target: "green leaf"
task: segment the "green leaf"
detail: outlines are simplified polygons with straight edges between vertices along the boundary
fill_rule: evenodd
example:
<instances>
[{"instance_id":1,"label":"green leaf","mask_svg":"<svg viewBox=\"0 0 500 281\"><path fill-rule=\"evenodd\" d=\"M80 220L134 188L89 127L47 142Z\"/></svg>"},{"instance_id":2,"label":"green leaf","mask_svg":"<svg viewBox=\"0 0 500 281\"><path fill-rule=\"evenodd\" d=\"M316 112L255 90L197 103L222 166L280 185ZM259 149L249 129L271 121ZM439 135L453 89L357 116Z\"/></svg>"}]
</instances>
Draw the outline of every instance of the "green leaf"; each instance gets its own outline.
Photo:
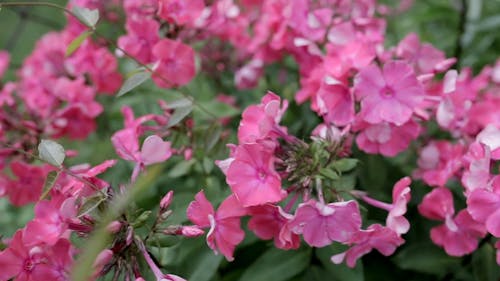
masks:
<instances>
[{"instance_id":1,"label":"green leaf","mask_svg":"<svg viewBox=\"0 0 500 281\"><path fill-rule=\"evenodd\" d=\"M426 243L415 243L402 249L397 255L393 257L393 261L401 268L430 274L441 275L451 268L459 265L459 259L448 256L443 250L432 244Z\"/></svg>"},{"instance_id":2,"label":"green leaf","mask_svg":"<svg viewBox=\"0 0 500 281\"><path fill-rule=\"evenodd\" d=\"M336 172L329 168L321 168L320 170L320 174L325 177L332 180L337 180L339 179L339 175Z\"/></svg>"},{"instance_id":3,"label":"green leaf","mask_svg":"<svg viewBox=\"0 0 500 281\"><path fill-rule=\"evenodd\" d=\"M192 281L209 281L216 272L222 260L223 256L221 255L214 256L214 254L210 251L205 251L201 256L199 253L195 253L198 260L196 263L195 270L191 274L187 280Z\"/></svg>"},{"instance_id":4,"label":"green leaf","mask_svg":"<svg viewBox=\"0 0 500 281\"><path fill-rule=\"evenodd\" d=\"M43 186L43 190L42 195L41 195L39 200L41 200L45 199L50 191L53 187L59 175L59 171L52 171L48 173Z\"/></svg>"},{"instance_id":5,"label":"green leaf","mask_svg":"<svg viewBox=\"0 0 500 281\"><path fill-rule=\"evenodd\" d=\"M228 104L214 100L206 102L202 102L201 105L202 106L208 111L218 118L227 117L231 117L240 114L240 110L239 110L232 106Z\"/></svg>"},{"instance_id":6,"label":"green leaf","mask_svg":"<svg viewBox=\"0 0 500 281\"><path fill-rule=\"evenodd\" d=\"M358 159L350 158L344 158L334 162L332 165L337 171L342 172L346 172L350 171L355 168L358 162L359 162Z\"/></svg>"},{"instance_id":7,"label":"green leaf","mask_svg":"<svg viewBox=\"0 0 500 281\"><path fill-rule=\"evenodd\" d=\"M188 98L183 98L169 102L167 102L167 108L172 109L174 109L184 107L188 107L193 105L192 100Z\"/></svg>"},{"instance_id":8,"label":"green leaf","mask_svg":"<svg viewBox=\"0 0 500 281\"><path fill-rule=\"evenodd\" d=\"M93 10L76 6L74 6L72 11L86 26L94 29L97 22L98 22L99 18L99 10L97 9L93 9Z\"/></svg>"},{"instance_id":9,"label":"green leaf","mask_svg":"<svg viewBox=\"0 0 500 281\"><path fill-rule=\"evenodd\" d=\"M86 214L90 213L97 208L100 204L104 202L105 200L101 194L97 194L97 195L90 197L86 198L83 203L78 212L78 217L80 217Z\"/></svg>"},{"instance_id":10,"label":"green leaf","mask_svg":"<svg viewBox=\"0 0 500 281\"><path fill-rule=\"evenodd\" d=\"M87 38L94 32L87 30L83 32L80 35L74 39L73 40L68 46L66 50L66 57L68 57L70 56L79 48L86 38Z\"/></svg>"},{"instance_id":11,"label":"green leaf","mask_svg":"<svg viewBox=\"0 0 500 281\"><path fill-rule=\"evenodd\" d=\"M286 251L274 248L267 251L251 265L245 271L239 280L240 281L270 280L277 281L282 281L287 280L303 271L309 264L310 256L310 249L295 251Z\"/></svg>"},{"instance_id":12,"label":"green leaf","mask_svg":"<svg viewBox=\"0 0 500 281\"><path fill-rule=\"evenodd\" d=\"M500 280L500 269L496 263L495 256L495 250L490 244L486 243L479 249L474 252L472 258L472 263L473 273L476 280Z\"/></svg>"},{"instance_id":13,"label":"green leaf","mask_svg":"<svg viewBox=\"0 0 500 281\"><path fill-rule=\"evenodd\" d=\"M132 222L132 226L135 228L138 228L144 225L152 213L152 211L151 210L147 210L143 212Z\"/></svg>"},{"instance_id":14,"label":"green leaf","mask_svg":"<svg viewBox=\"0 0 500 281\"><path fill-rule=\"evenodd\" d=\"M41 140L41 141L38 147L39 155L40 158L50 164L57 167L61 167L63 162L65 158L65 151L63 147L63 146L58 143L51 140Z\"/></svg>"},{"instance_id":15,"label":"green leaf","mask_svg":"<svg viewBox=\"0 0 500 281\"><path fill-rule=\"evenodd\" d=\"M117 95L117 97L121 96L127 93L132 90L146 81L151 77L151 73L144 71L139 71L141 72L136 72L131 75L124 83L120 89Z\"/></svg>"},{"instance_id":16,"label":"green leaf","mask_svg":"<svg viewBox=\"0 0 500 281\"><path fill-rule=\"evenodd\" d=\"M191 103L190 105L178 107L175 111L170 118L170 119L167 126L168 128L172 127L176 125L183 120L186 116L190 114L193 109L193 107Z\"/></svg>"},{"instance_id":17,"label":"green leaf","mask_svg":"<svg viewBox=\"0 0 500 281\"><path fill-rule=\"evenodd\" d=\"M191 169L192 165L196 162L194 159L193 159L186 161L182 161L175 165L168 173L169 177L174 178L180 177L187 174Z\"/></svg>"},{"instance_id":18,"label":"green leaf","mask_svg":"<svg viewBox=\"0 0 500 281\"><path fill-rule=\"evenodd\" d=\"M218 126L219 125L215 125L210 127L207 134L205 135L207 136L205 140L205 151L210 151L216 145L219 140L223 130L222 127Z\"/></svg>"}]
</instances>

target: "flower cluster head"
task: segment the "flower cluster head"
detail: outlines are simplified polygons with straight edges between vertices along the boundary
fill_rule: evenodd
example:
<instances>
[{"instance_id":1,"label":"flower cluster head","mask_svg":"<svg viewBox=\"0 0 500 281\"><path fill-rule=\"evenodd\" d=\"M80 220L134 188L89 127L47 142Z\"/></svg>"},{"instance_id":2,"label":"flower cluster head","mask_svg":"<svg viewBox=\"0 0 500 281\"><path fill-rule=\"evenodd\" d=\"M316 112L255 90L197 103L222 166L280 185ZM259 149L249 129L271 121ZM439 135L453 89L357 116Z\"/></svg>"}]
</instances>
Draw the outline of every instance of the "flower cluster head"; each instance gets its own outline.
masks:
<instances>
[{"instance_id":1,"label":"flower cluster head","mask_svg":"<svg viewBox=\"0 0 500 281\"><path fill-rule=\"evenodd\" d=\"M396 183L393 193L393 202L389 204L369 198L365 192L351 190L340 190L335 187L336 180L348 175L356 166L356 159L345 158L349 150L345 142L348 130L341 131L334 127L321 126L316 129L310 143L305 142L288 133L288 129L280 124L288 103L272 92L268 92L258 105L251 105L244 110L238 130L238 144L229 145L230 157L217 163L224 173L232 194L222 203L216 213L202 192L198 193L188 209L188 218L197 226L203 228L211 227L207 237L207 244L216 252L221 252L228 260L232 260L235 248L243 239L244 233L240 227L240 221L243 216L249 216L248 227L258 237L265 240L273 239L276 248L287 249L297 249L300 245L302 236L305 243L313 247L324 247L336 242L353 247L347 253L349 266L354 266L356 260L373 249L378 249L383 255L391 255L404 241L400 236L409 231L409 223L404 217L406 206L410 199L410 178L405 178ZM386 226L376 224L364 229L358 202L352 198L358 198L388 212ZM332 259L335 263L343 261L340 254ZM362 248L361 252L355 249Z\"/></svg>"}]
</instances>

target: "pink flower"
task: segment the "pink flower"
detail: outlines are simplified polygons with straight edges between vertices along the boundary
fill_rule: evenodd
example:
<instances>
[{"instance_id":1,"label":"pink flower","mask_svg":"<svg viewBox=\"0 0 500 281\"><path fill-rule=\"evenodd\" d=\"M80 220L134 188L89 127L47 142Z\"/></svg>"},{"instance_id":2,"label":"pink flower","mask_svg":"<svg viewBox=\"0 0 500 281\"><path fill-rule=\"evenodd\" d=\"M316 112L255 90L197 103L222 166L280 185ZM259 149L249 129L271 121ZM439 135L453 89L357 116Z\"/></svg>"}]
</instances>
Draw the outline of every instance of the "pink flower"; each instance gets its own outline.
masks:
<instances>
[{"instance_id":1,"label":"pink flower","mask_svg":"<svg viewBox=\"0 0 500 281\"><path fill-rule=\"evenodd\" d=\"M193 26L195 22L201 15L205 7L203 0L159 0L158 14L160 18L164 19L171 23L174 23L179 25L183 25L187 24Z\"/></svg>"},{"instance_id":2,"label":"pink flower","mask_svg":"<svg viewBox=\"0 0 500 281\"><path fill-rule=\"evenodd\" d=\"M462 166L462 159L465 147L459 143L454 144L446 141L432 141L421 150L417 163L419 168L413 175L418 178L422 178L425 183L432 186L444 186L450 178L454 176Z\"/></svg>"},{"instance_id":3,"label":"pink flower","mask_svg":"<svg viewBox=\"0 0 500 281\"><path fill-rule=\"evenodd\" d=\"M141 149L139 152L138 137L135 128L131 128L127 129L124 129L117 132L112 136L111 140L118 155L125 160L137 162L132 175L132 181L135 181L138 175L140 170L149 165L162 162L168 159L172 154L170 146L170 142L164 141L157 135L148 136L144 141Z\"/></svg>"},{"instance_id":4,"label":"pink flower","mask_svg":"<svg viewBox=\"0 0 500 281\"><path fill-rule=\"evenodd\" d=\"M146 64L153 62L154 58L152 52L153 47L160 39L158 34L160 26L156 20L144 18L138 19L131 18L127 19L126 25L127 33L126 35L122 36L118 39L118 45L140 62Z\"/></svg>"},{"instance_id":5,"label":"pink flower","mask_svg":"<svg viewBox=\"0 0 500 281\"><path fill-rule=\"evenodd\" d=\"M409 63L414 65L415 72L419 74L432 73L436 71L441 71L445 70L455 62L455 59L447 60L446 59L444 52L437 49L430 44L426 43L421 44L418 37L415 33L410 33L400 42L396 49L396 55L404 59Z\"/></svg>"},{"instance_id":6,"label":"pink flower","mask_svg":"<svg viewBox=\"0 0 500 281\"><path fill-rule=\"evenodd\" d=\"M207 238L207 243L212 250L216 253L220 252L225 256L228 261L232 261L235 246L243 240L244 236L244 232L240 226L240 217L246 214L246 210L242 207L234 195L230 196L223 201L215 213L211 203L206 199L203 190L196 194L195 201L191 202L187 210L187 216L193 223L202 228L210 228Z\"/></svg>"},{"instance_id":7,"label":"pink flower","mask_svg":"<svg viewBox=\"0 0 500 281\"><path fill-rule=\"evenodd\" d=\"M0 253L0 278L1 281L6 281L13 278L17 281L46 280L69 280L68 275L70 267L72 263L72 250L71 245L68 240L63 239L58 241L53 247L41 246L37 246L29 247L23 243L23 231L19 230L15 234L9 244L8 248Z\"/></svg>"},{"instance_id":8,"label":"pink flower","mask_svg":"<svg viewBox=\"0 0 500 281\"><path fill-rule=\"evenodd\" d=\"M385 121L399 126L407 122L422 103L424 95L423 87L417 79L415 74L410 66L403 62L393 61L385 64L381 71L376 65L371 65L366 67L361 70L355 80L354 91L357 99L361 101L361 115L364 120L370 123L375 124Z\"/></svg>"},{"instance_id":9,"label":"pink flower","mask_svg":"<svg viewBox=\"0 0 500 281\"><path fill-rule=\"evenodd\" d=\"M388 204L374 199L367 196L365 192L353 191L351 193L356 196L358 196L362 199L367 203L375 207L383 209L389 212L386 221L386 226L393 230L399 235L407 233L410 227L408 220L404 216L407 210L407 205L411 198L410 192L411 190L409 186L411 183L411 179L408 177L404 177L397 182L394 186L392 193L392 204Z\"/></svg>"},{"instance_id":10,"label":"pink flower","mask_svg":"<svg viewBox=\"0 0 500 281\"><path fill-rule=\"evenodd\" d=\"M35 207L35 218L26 225L25 231L23 237L26 245L34 245L44 243L51 246L56 244L60 238L69 238L68 225L68 221L77 215L77 211L75 203L76 199L71 197L66 199L63 195L59 195L51 197L51 201L44 200L37 203Z\"/></svg>"},{"instance_id":11,"label":"pink flower","mask_svg":"<svg viewBox=\"0 0 500 281\"><path fill-rule=\"evenodd\" d=\"M294 233L290 230L289 223L294 216L284 212L280 206L269 204L259 206L251 207L248 210L251 217L248 223L248 228L254 232L256 236L264 240L273 239L275 247L282 249L297 249L300 245L300 236Z\"/></svg>"},{"instance_id":12,"label":"pink flower","mask_svg":"<svg viewBox=\"0 0 500 281\"><path fill-rule=\"evenodd\" d=\"M343 126L351 123L354 119L354 114L355 114L353 94L350 92L349 88L341 84L336 84L330 85L326 83L323 83L318 91L317 96L318 113L321 114L326 122L330 122L338 126Z\"/></svg>"},{"instance_id":13,"label":"pink flower","mask_svg":"<svg viewBox=\"0 0 500 281\"><path fill-rule=\"evenodd\" d=\"M286 195L285 191L281 189L281 178L274 168L274 149L259 143L246 143L237 147L234 152L232 162L230 163L226 173L226 181L240 202L245 207L260 205L267 203L273 203L281 201Z\"/></svg>"},{"instance_id":14,"label":"pink flower","mask_svg":"<svg viewBox=\"0 0 500 281\"><path fill-rule=\"evenodd\" d=\"M472 191L479 188L484 188L488 187L490 178L490 167L491 157L490 148L477 142L473 142L469 147L468 152L464 156L464 162L465 170L462 175L461 181L463 185L466 189L467 194Z\"/></svg>"},{"instance_id":15,"label":"pink flower","mask_svg":"<svg viewBox=\"0 0 500 281\"><path fill-rule=\"evenodd\" d=\"M360 149L368 153L375 154L379 153L385 156L393 157L408 148L412 140L416 139L419 135L422 127L416 122L410 119L408 122L398 126L387 122L383 122L376 124L370 124L362 121L357 123L353 126L353 131L360 131L356 138L356 143Z\"/></svg>"},{"instance_id":16,"label":"pink flower","mask_svg":"<svg viewBox=\"0 0 500 281\"><path fill-rule=\"evenodd\" d=\"M444 221L444 224L431 229L431 238L434 243L444 248L447 254L454 256L461 256L473 252L477 247L478 239L484 237L486 231L483 225L474 219L464 210L460 211L454 218L454 210L452 194L446 187L439 187L434 189L426 195L421 203L418 207L420 213L425 217L431 219Z\"/></svg>"},{"instance_id":17,"label":"pink flower","mask_svg":"<svg viewBox=\"0 0 500 281\"><path fill-rule=\"evenodd\" d=\"M467 199L467 209L472 218L485 225L487 230L496 237L500 237L500 176L495 176L492 181L490 188L477 188L470 193Z\"/></svg>"},{"instance_id":18,"label":"pink flower","mask_svg":"<svg viewBox=\"0 0 500 281\"><path fill-rule=\"evenodd\" d=\"M334 241L339 242L345 242L350 240L353 234L360 230L361 224L361 218L356 201L337 202L325 205L313 200L300 204L293 219L289 224L290 229L297 234L302 234L306 243L314 247L323 247L330 244Z\"/></svg>"},{"instance_id":19,"label":"pink flower","mask_svg":"<svg viewBox=\"0 0 500 281\"><path fill-rule=\"evenodd\" d=\"M396 248L404 243L404 241L396 232L389 228L378 224L374 224L369 226L367 230L361 230L354 234L352 238L348 242L348 244L354 244L347 251L333 256L331 257L331 261L336 264L340 264L345 259L348 266L352 268L355 267L356 263L359 258L375 249L385 256L391 255L395 252Z\"/></svg>"},{"instance_id":20,"label":"pink flower","mask_svg":"<svg viewBox=\"0 0 500 281\"><path fill-rule=\"evenodd\" d=\"M288 106L288 102L284 100L280 108L281 98L272 92L268 92L261 100L260 105L252 105L246 108L242 114L242 118L238 130L238 137L239 143L253 142L270 137L271 138L275 138L282 134L286 134L286 129L278 125L284 113Z\"/></svg>"},{"instance_id":21,"label":"pink flower","mask_svg":"<svg viewBox=\"0 0 500 281\"><path fill-rule=\"evenodd\" d=\"M42 193L42 189L44 184L45 178L52 168L48 165L40 166L35 166L19 161L10 163L11 172L19 179L15 180L10 180L7 189L7 193L12 204L16 206L21 206L38 201Z\"/></svg>"},{"instance_id":22,"label":"pink flower","mask_svg":"<svg viewBox=\"0 0 500 281\"><path fill-rule=\"evenodd\" d=\"M155 66L152 78L155 83L160 87L165 88L169 88L186 85L190 82L195 75L195 53L191 47L179 41L168 39L163 39L155 44L152 51L154 56L159 60Z\"/></svg>"}]
</instances>

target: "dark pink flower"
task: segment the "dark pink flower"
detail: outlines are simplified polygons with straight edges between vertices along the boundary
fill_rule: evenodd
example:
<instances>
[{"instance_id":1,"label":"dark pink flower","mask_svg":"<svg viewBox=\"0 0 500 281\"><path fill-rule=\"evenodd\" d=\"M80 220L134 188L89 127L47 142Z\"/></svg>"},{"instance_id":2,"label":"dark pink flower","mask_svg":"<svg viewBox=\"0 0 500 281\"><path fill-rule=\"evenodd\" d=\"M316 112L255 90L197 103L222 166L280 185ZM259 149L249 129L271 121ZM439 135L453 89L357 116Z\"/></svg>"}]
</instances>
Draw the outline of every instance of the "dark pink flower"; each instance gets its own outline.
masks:
<instances>
[{"instance_id":1,"label":"dark pink flower","mask_svg":"<svg viewBox=\"0 0 500 281\"><path fill-rule=\"evenodd\" d=\"M246 143L238 146L234 152L232 162L230 163L226 173L226 181L238 199L244 207L260 205L267 203L272 203L281 201L286 195L285 191L281 189L281 178L274 168L274 149L259 143Z\"/></svg>"},{"instance_id":2,"label":"dark pink flower","mask_svg":"<svg viewBox=\"0 0 500 281\"><path fill-rule=\"evenodd\" d=\"M288 102L285 100L281 103L280 97L270 91L261 99L261 103L257 105L251 105L243 111L242 116L238 130L238 137L239 143L253 142L270 137L274 139L282 134L286 134L286 129L278 125L284 113L288 106Z\"/></svg>"},{"instance_id":3,"label":"dark pink flower","mask_svg":"<svg viewBox=\"0 0 500 281\"><path fill-rule=\"evenodd\" d=\"M361 115L364 120L373 124L377 124L385 121L399 126L409 121L412 115L421 105L424 96L424 92L423 88L412 69L408 64L398 61L393 61L385 64L381 70L378 66L374 65L367 66L361 70L355 80L354 91L357 99L361 101Z\"/></svg>"},{"instance_id":4,"label":"dark pink flower","mask_svg":"<svg viewBox=\"0 0 500 281\"><path fill-rule=\"evenodd\" d=\"M290 229L297 234L302 234L306 243L314 247L323 247L330 244L334 241L339 242L345 242L350 240L353 234L360 230L361 224L361 216L356 201L338 202L325 205L313 200L307 202L299 205L294 217L289 224Z\"/></svg>"},{"instance_id":5,"label":"dark pink flower","mask_svg":"<svg viewBox=\"0 0 500 281\"><path fill-rule=\"evenodd\" d=\"M454 218L454 210L452 194L450 190L444 187L439 187L434 189L426 195L421 203L418 207L420 213L425 217L431 219L444 221L444 224L431 229L431 238L434 243L444 248L447 254L454 256L462 256L471 253L477 248L478 240L486 235L486 230L480 222L476 221L464 210L460 211Z\"/></svg>"},{"instance_id":6,"label":"dark pink flower","mask_svg":"<svg viewBox=\"0 0 500 281\"><path fill-rule=\"evenodd\" d=\"M444 186L450 178L454 176L463 165L462 158L465 152L465 148L463 144L458 143L454 144L447 141L431 141L428 145L423 148L420 152L419 158L417 162L419 168L414 174L415 177L423 179L424 182L432 186Z\"/></svg>"},{"instance_id":7,"label":"dark pink flower","mask_svg":"<svg viewBox=\"0 0 500 281\"><path fill-rule=\"evenodd\" d=\"M12 204L16 206L21 206L30 203L38 201L42 193L42 189L47 175L52 169L49 165L39 166L35 166L19 161L10 163L11 172L19 179L15 180L10 180L7 189L7 193Z\"/></svg>"},{"instance_id":8,"label":"dark pink flower","mask_svg":"<svg viewBox=\"0 0 500 281\"><path fill-rule=\"evenodd\" d=\"M331 257L331 261L336 264L340 264L345 259L348 266L352 268L355 267L356 263L359 258L375 249L385 256L391 255L395 252L396 248L404 243L404 241L396 232L389 228L378 224L374 224L369 226L367 230L361 230L354 234L352 238L348 242L348 244L354 244L347 251L333 256Z\"/></svg>"},{"instance_id":9,"label":"dark pink flower","mask_svg":"<svg viewBox=\"0 0 500 281\"><path fill-rule=\"evenodd\" d=\"M496 237L500 237L500 176L495 176L492 180L491 187L487 188L486 187L474 189L469 195L467 199L467 209L472 218L485 225L487 230Z\"/></svg>"},{"instance_id":10,"label":"dark pink flower","mask_svg":"<svg viewBox=\"0 0 500 281\"><path fill-rule=\"evenodd\" d=\"M0 252L0 277L0 281L6 281L12 278L17 281L50 280L69 280L69 270L72 263L72 259L73 251L71 245L68 240L64 239L59 240L53 247L41 246L35 246L29 247L23 243L23 231L19 230L15 234L8 246L8 248Z\"/></svg>"},{"instance_id":11,"label":"dark pink flower","mask_svg":"<svg viewBox=\"0 0 500 281\"><path fill-rule=\"evenodd\" d=\"M203 0L159 0L158 14L160 18L179 25L187 25L194 26L196 21L201 15L205 7Z\"/></svg>"},{"instance_id":12,"label":"dark pink flower","mask_svg":"<svg viewBox=\"0 0 500 281\"><path fill-rule=\"evenodd\" d=\"M410 119L409 121L399 126L387 122L383 122L376 124L371 124L362 121L354 124L353 131L359 131L359 132L356 138L356 143L360 149L368 153L376 154L379 153L385 156L392 157L407 149L411 142L419 136L422 127L416 122Z\"/></svg>"},{"instance_id":13,"label":"dark pink flower","mask_svg":"<svg viewBox=\"0 0 500 281\"><path fill-rule=\"evenodd\" d=\"M282 249L297 249L300 245L300 236L291 231L288 223L294 216L284 212L280 206L269 204L259 206L251 207L248 210L251 217L248 223L248 228L254 232L256 236L264 240L273 239L275 247Z\"/></svg>"},{"instance_id":14,"label":"dark pink flower","mask_svg":"<svg viewBox=\"0 0 500 281\"><path fill-rule=\"evenodd\" d=\"M191 47L179 41L168 39L163 39L155 44L152 51L158 61L155 66L152 78L157 85L164 88L169 88L186 85L190 82L195 75L196 70L195 67L195 53Z\"/></svg>"},{"instance_id":15,"label":"dark pink flower","mask_svg":"<svg viewBox=\"0 0 500 281\"><path fill-rule=\"evenodd\" d=\"M202 190L195 195L195 201L191 202L187 210L187 216L193 223L202 228L210 228L207 237L207 243L211 249L218 253L219 251L225 256L228 261L232 261L235 247L244 239L244 232L240 226L240 218L246 214L246 210L242 208L236 197L232 195L225 199L221 204L215 213L211 204L206 198Z\"/></svg>"}]
</instances>

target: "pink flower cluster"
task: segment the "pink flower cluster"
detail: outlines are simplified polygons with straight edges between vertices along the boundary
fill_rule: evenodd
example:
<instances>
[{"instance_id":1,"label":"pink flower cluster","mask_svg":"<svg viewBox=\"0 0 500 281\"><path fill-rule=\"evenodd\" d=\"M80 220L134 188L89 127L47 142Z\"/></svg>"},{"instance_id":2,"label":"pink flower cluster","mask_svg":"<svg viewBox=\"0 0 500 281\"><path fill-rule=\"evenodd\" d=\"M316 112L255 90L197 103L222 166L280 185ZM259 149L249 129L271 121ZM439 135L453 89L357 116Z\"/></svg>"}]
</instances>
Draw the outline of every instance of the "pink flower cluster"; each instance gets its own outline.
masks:
<instances>
[{"instance_id":1,"label":"pink flower cluster","mask_svg":"<svg viewBox=\"0 0 500 281\"><path fill-rule=\"evenodd\" d=\"M323 177L310 171L303 172L297 163L290 163L285 169L281 169L287 160L280 157L291 150L308 146L287 133L287 129L279 124L287 106L286 101L282 103L280 98L270 91L262 99L260 104L249 106L243 113L238 132L239 145L230 145L230 158L217 163L226 176L226 181L233 192L220 206L216 213L201 190L190 205L187 212L190 220L201 228L210 228L207 238L207 243L214 251L222 253L228 260L232 260L235 247L243 240L244 234L240 226L241 217L250 216L247 227L262 239L273 239L275 247L283 249L297 249L300 244L300 235L311 247L324 247L334 242L350 245L349 251L331 257L334 263L339 263L346 259L349 266L354 267L357 259L374 249L385 255L391 255L404 241L400 236L409 231L409 223L403 216L406 212L406 205L410 199L410 178L404 178L395 184L393 194L393 201L390 205L370 198L363 191L352 191L350 196L345 197L338 194L334 187L327 188L322 186L322 181L327 182ZM376 207L388 211L386 225L374 224L363 229L359 206L352 196L357 197ZM303 162L312 156L301 154ZM297 176L309 179L295 181ZM324 198L331 198L332 202L327 202ZM282 186L285 182L289 183L289 187Z\"/></svg>"}]
</instances>

